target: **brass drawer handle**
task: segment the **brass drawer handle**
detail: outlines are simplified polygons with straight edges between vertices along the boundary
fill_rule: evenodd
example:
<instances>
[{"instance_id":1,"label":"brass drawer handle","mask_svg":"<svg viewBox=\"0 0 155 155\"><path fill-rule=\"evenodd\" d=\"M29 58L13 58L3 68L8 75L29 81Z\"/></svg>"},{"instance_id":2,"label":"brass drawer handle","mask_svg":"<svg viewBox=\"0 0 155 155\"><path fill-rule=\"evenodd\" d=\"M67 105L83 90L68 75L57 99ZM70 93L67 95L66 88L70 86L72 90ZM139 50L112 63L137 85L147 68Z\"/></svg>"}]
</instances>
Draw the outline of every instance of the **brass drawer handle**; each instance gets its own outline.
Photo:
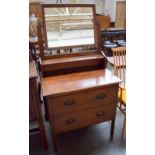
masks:
<instances>
[{"instance_id":1,"label":"brass drawer handle","mask_svg":"<svg viewBox=\"0 0 155 155\"><path fill-rule=\"evenodd\" d=\"M102 99L106 97L106 95L105 94L101 94L96 97L98 99Z\"/></svg>"},{"instance_id":2,"label":"brass drawer handle","mask_svg":"<svg viewBox=\"0 0 155 155\"><path fill-rule=\"evenodd\" d=\"M72 100L67 100L69 101L65 101L64 104L66 106L70 106L74 104L74 101Z\"/></svg>"},{"instance_id":3,"label":"brass drawer handle","mask_svg":"<svg viewBox=\"0 0 155 155\"><path fill-rule=\"evenodd\" d=\"M105 112L100 112L96 113L97 118L98 117L106 115L105 114Z\"/></svg>"},{"instance_id":4,"label":"brass drawer handle","mask_svg":"<svg viewBox=\"0 0 155 155\"><path fill-rule=\"evenodd\" d=\"M68 119L67 121L66 119L66 124L72 124L76 122L76 120L74 119Z\"/></svg>"}]
</instances>

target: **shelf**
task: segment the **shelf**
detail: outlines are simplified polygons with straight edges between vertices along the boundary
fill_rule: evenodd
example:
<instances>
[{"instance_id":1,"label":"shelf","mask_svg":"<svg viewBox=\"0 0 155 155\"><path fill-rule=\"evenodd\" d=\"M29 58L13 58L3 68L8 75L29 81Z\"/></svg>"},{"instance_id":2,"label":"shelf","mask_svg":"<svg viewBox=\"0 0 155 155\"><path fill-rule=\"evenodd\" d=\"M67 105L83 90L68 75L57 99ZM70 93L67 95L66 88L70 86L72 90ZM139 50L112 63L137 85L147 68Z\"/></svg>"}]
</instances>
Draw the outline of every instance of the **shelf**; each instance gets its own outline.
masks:
<instances>
[{"instance_id":1,"label":"shelf","mask_svg":"<svg viewBox=\"0 0 155 155\"><path fill-rule=\"evenodd\" d=\"M47 60L43 60L41 65L43 66L46 65L57 64L61 63L74 62L81 61L90 60L99 59L103 59L103 56L100 54L96 54L92 55L88 55L80 56L72 57L62 58L58 58Z\"/></svg>"},{"instance_id":2,"label":"shelf","mask_svg":"<svg viewBox=\"0 0 155 155\"><path fill-rule=\"evenodd\" d=\"M69 57L57 58L45 60L42 61L41 65L41 69L43 73L52 72L52 74L54 74L59 71L59 73L64 73L67 69L74 72L74 71L78 69L82 70L82 68L86 68L83 70L86 70L91 67L92 68L100 66L103 66L100 68L103 68L105 59L101 54L95 54L91 55L75 56Z\"/></svg>"}]
</instances>

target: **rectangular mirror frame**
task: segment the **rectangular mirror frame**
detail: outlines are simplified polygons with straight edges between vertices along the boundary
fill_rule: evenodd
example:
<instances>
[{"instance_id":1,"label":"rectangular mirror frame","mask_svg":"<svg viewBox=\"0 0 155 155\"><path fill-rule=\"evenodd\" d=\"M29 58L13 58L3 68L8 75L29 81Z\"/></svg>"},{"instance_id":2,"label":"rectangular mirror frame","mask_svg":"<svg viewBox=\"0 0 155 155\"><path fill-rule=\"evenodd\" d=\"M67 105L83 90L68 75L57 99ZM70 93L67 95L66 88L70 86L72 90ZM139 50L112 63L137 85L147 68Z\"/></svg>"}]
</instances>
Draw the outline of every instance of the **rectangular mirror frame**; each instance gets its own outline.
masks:
<instances>
[{"instance_id":1,"label":"rectangular mirror frame","mask_svg":"<svg viewBox=\"0 0 155 155\"><path fill-rule=\"evenodd\" d=\"M95 5L93 4L50 4L42 3L41 6L42 10L43 22L43 35L45 43L45 49L50 51L51 50L55 48L48 48L47 37L46 25L45 21L44 10L45 8L64 7L92 7L93 13L93 18L94 34L94 44L92 44L92 46L94 46L98 51L99 46L98 48L98 38L97 33L96 18L96 12ZM74 48L82 47L86 47L91 46L91 45L78 45L74 46L74 45L72 46L68 46L57 48L56 49ZM62 55L67 55L71 53L66 53L68 54L59 54Z\"/></svg>"}]
</instances>

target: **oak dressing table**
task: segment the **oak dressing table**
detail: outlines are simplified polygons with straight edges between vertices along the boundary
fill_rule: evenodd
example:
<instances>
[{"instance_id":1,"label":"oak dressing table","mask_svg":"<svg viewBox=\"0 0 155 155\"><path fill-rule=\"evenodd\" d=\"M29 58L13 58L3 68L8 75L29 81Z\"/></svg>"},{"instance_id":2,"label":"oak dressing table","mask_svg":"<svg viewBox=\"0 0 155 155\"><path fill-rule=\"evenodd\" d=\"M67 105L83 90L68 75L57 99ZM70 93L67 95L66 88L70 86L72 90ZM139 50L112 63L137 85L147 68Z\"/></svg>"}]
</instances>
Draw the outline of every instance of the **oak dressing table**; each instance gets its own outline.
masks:
<instances>
[{"instance_id":1,"label":"oak dressing table","mask_svg":"<svg viewBox=\"0 0 155 155\"><path fill-rule=\"evenodd\" d=\"M112 121L110 138L113 139L117 102L117 94L120 80L109 71L106 67L106 58L102 55L100 45L100 27L95 18L96 11L95 10L95 5L87 4L89 5L83 4L42 4L43 23L38 25L39 40L41 61L42 81L42 90L44 99L46 99L47 103L48 115L51 127L54 147L57 151L56 135L60 134L106 121ZM60 35L58 26L62 24L67 26L67 23L73 23L73 21L76 23L83 22L80 26L75 24L70 27L66 27L67 30L63 30ZM53 50L58 49L68 49L66 48L75 49L76 52L53 54ZM64 47L64 41L72 42L73 43ZM81 44L78 45L73 41L81 39ZM43 45L42 40L43 36L45 40L45 48ZM51 55L45 52L45 49L51 51ZM56 17L58 21L57 28L55 21ZM87 44L83 43L83 39L87 40ZM55 47L58 43L61 47ZM88 22L92 24L83 24ZM71 36L75 36L70 39ZM57 44L53 44L54 41ZM57 34L57 36L53 35Z\"/></svg>"}]
</instances>

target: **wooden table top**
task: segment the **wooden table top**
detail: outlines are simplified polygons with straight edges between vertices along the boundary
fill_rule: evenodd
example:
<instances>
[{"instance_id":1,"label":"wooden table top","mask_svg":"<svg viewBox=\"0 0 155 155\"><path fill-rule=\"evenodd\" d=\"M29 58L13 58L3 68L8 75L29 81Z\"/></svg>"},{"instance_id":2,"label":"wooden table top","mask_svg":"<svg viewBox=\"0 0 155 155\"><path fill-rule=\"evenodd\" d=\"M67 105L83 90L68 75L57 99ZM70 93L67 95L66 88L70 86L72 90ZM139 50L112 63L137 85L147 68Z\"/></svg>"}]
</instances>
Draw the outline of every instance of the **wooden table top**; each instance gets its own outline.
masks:
<instances>
[{"instance_id":1,"label":"wooden table top","mask_svg":"<svg viewBox=\"0 0 155 155\"><path fill-rule=\"evenodd\" d=\"M30 61L29 64L29 78L36 78L37 77L37 73L36 66L34 61Z\"/></svg>"},{"instance_id":2,"label":"wooden table top","mask_svg":"<svg viewBox=\"0 0 155 155\"><path fill-rule=\"evenodd\" d=\"M74 73L62 75L47 77L43 78L42 80L43 96L50 96L48 95L56 96L68 94L75 92L82 91L80 90L85 90L93 88L102 87L102 86L111 85L121 82L114 74L107 69L103 70L104 69L99 69L97 70L89 71Z\"/></svg>"}]
</instances>

